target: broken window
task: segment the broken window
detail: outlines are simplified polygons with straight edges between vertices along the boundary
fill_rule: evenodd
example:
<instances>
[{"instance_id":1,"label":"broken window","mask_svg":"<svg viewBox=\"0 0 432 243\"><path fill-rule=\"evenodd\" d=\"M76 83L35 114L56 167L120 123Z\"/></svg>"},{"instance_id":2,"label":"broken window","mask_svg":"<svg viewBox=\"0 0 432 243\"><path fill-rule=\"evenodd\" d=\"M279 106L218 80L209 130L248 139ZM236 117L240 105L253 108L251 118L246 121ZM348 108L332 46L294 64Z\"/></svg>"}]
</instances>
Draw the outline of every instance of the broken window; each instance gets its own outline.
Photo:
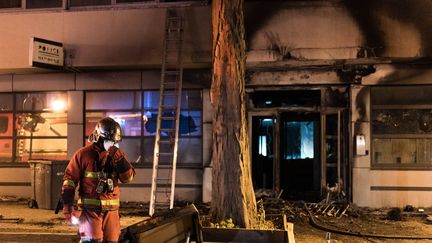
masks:
<instances>
[{"instance_id":1,"label":"broken window","mask_svg":"<svg viewBox=\"0 0 432 243\"><path fill-rule=\"evenodd\" d=\"M375 87L371 89L371 99L372 107L371 111L372 155L372 165L376 167L427 167L432 165L432 108L431 110L432 100L429 95L432 90L432 86L414 86L412 87Z\"/></svg>"}]
</instances>

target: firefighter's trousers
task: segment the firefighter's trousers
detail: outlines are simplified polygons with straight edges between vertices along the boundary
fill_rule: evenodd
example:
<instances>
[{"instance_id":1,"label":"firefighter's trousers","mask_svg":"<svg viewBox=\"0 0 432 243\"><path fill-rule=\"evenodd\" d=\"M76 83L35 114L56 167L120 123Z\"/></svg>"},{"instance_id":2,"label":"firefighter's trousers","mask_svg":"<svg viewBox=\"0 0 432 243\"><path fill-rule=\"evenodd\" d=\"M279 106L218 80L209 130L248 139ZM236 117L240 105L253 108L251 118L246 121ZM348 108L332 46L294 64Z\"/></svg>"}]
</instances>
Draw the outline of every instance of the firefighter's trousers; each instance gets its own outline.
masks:
<instances>
[{"instance_id":1,"label":"firefighter's trousers","mask_svg":"<svg viewBox=\"0 0 432 243\"><path fill-rule=\"evenodd\" d=\"M83 208L80 215L79 220L79 231L80 237L82 242L117 242L119 238L120 234L120 228L119 211L117 210L107 211L95 210Z\"/></svg>"}]
</instances>

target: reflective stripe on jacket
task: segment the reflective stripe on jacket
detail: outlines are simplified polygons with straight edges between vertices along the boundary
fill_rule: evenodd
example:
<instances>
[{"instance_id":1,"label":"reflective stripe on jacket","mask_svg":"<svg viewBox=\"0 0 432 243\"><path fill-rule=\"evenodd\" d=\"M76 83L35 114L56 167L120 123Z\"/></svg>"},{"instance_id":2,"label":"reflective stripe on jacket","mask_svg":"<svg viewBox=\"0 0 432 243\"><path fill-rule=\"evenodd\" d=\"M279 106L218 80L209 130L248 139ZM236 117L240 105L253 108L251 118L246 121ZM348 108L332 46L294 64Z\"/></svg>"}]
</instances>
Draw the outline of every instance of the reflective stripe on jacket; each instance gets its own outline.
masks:
<instances>
[{"instance_id":1,"label":"reflective stripe on jacket","mask_svg":"<svg viewBox=\"0 0 432 243\"><path fill-rule=\"evenodd\" d=\"M120 205L120 200L118 199L107 199L101 200L97 199L85 198L80 198L77 203L78 203L78 205L82 207L89 206L94 206L101 207L103 211L104 210L118 209Z\"/></svg>"},{"instance_id":2,"label":"reflective stripe on jacket","mask_svg":"<svg viewBox=\"0 0 432 243\"><path fill-rule=\"evenodd\" d=\"M79 196L81 200L78 204L82 207L107 209L112 210L118 209L119 205L119 195L120 193L118 185L119 181L123 183L129 182L135 175L135 170L127 160L123 152L119 150L112 156L113 170L112 176L114 187L114 191L109 193L107 192L97 194L96 190L101 172L99 171L107 159L108 151L103 151L95 142L78 150L71 159L67 167L63 178L62 195L65 208L72 208L75 192L75 188L79 186ZM98 169L96 161L100 161L100 165Z\"/></svg>"}]
</instances>

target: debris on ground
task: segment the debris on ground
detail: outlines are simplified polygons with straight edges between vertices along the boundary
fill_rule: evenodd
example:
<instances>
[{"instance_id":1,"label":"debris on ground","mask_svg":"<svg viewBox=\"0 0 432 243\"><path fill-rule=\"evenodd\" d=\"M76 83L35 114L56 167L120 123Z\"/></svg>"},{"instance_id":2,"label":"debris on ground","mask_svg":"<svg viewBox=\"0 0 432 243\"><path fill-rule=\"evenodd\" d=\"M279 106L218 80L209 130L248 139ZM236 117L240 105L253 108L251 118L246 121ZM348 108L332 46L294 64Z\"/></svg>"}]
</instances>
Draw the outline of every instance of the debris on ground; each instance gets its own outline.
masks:
<instances>
[{"instance_id":1,"label":"debris on ground","mask_svg":"<svg viewBox=\"0 0 432 243\"><path fill-rule=\"evenodd\" d=\"M0 221L4 223L21 223L23 220L23 218L7 218L0 214Z\"/></svg>"},{"instance_id":2,"label":"debris on ground","mask_svg":"<svg viewBox=\"0 0 432 243\"><path fill-rule=\"evenodd\" d=\"M276 197L276 192L274 190L268 189L259 189L255 190L255 196L258 200L262 198L265 198Z\"/></svg>"},{"instance_id":3,"label":"debris on ground","mask_svg":"<svg viewBox=\"0 0 432 243\"><path fill-rule=\"evenodd\" d=\"M387 212L387 214L386 219L391 220L397 221L401 221L403 219L402 214L402 210L399 208L393 208L391 209Z\"/></svg>"},{"instance_id":4,"label":"debris on ground","mask_svg":"<svg viewBox=\"0 0 432 243\"><path fill-rule=\"evenodd\" d=\"M340 178L339 180L340 181L333 186L331 188L328 183L324 189L324 193L326 196L323 202L327 204L334 202L341 202L346 201L346 195L344 191L343 182Z\"/></svg>"},{"instance_id":5,"label":"debris on ground","mask_svg":"<svg viewBox=\"0 0 432 243\"><path fill-rule=\"evenodd\" d=\"M26 199L22 198L23 197L11 196L0 196L0 202L15 202L26 201Z\"/></svg>"},{"instance_id":6,"label":"debris on ground","mask_svg":"<svg viewBox=\"0 0 432 243\"><path fill-rule=\"evenodd\" d=\"M415 209L414 208L412 205L406 205L403 210L405 212L414 212Z\"/></svg>"}]
</instances>

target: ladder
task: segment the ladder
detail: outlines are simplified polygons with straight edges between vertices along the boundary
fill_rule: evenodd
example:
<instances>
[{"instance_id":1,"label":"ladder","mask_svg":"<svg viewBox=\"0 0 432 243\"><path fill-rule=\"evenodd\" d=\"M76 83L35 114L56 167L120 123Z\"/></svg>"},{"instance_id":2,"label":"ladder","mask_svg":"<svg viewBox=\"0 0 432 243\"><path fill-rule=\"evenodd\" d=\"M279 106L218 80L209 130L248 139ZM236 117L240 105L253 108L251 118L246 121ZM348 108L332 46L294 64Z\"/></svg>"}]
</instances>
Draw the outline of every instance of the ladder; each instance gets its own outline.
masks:
<instances>
[{"instance_id":1,"label":"ladder","mask_svg":"<svg viewBox=\"0 0 432 243\"><path fill-rule=\"evenodd\" d=\"M165 33L162 64L158 113L153 162L153 167L149 213L150 216L154 215L156 207L173 209L174 204L174 191L175 187L179 129L182 96L181 93L182 89L183 67L182 55L183 47L183 24L184 18L181 10L167 9L165 28Z\"/></svg>"}]
</instances>

